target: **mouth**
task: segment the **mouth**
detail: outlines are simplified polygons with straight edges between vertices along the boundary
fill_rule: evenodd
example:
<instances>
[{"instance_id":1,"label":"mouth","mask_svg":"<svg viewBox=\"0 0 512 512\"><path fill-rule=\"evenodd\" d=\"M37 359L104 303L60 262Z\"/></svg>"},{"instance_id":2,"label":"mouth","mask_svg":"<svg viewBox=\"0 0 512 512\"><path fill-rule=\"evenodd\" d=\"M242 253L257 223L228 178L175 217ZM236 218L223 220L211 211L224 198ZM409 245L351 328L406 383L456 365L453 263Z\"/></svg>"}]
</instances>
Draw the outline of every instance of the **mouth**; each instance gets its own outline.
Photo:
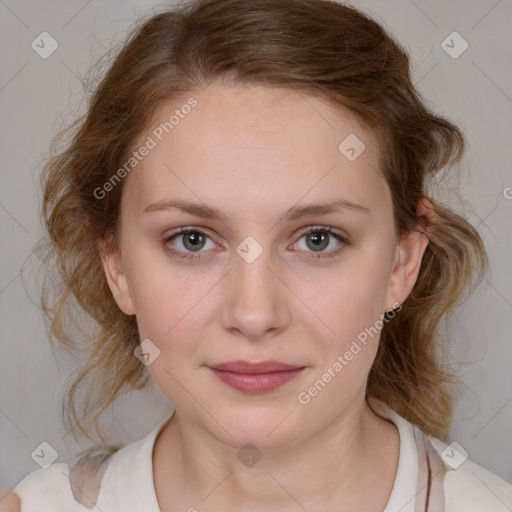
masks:
<instances>
[{"instance_id":1,"label":"mouth","mask_svg":"<svg viewBox=\"0 0 512 512\"><path fill-rule=\"evenodd\" d=\"M250 393L260 393L272 391L297 377L305 368L304 366L291 365L277 361L265 361L257 363L239 360L208 366L208 367L219 379L227 385L237 390Z\"/></svg>"}]
</instances>

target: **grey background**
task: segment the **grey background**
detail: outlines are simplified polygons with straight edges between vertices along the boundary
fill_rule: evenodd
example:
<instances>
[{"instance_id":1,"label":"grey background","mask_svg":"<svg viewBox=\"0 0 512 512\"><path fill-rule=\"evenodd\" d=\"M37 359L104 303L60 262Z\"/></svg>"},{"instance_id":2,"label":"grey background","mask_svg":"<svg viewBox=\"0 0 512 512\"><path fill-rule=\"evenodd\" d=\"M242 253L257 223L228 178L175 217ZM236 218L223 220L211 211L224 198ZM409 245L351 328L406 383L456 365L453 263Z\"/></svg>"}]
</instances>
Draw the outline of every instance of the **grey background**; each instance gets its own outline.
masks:
<instances>
[{"instance_id":1,"label":"grey background","mask_svg":"<svg viewBox=\"0 0 512 512\"><path fill-rule=\"evenodd\" d=\"M50 139L61 125L85 108L81 79L93 60L115 42L120 41L137 16L161 5L146 1L28 1L0 0L0 30L2 61L0 80L1 153L2 163L0 195L1 262L0 275L1 351L0 365L0 490L10 488L29 472L38 468L30 454L43 441L49 442L59 453L58 461L67 461L80 447L66 431L61 420L61 403L64 384L77 363L70 356L53 356L41 316L36 306L37 259L32 249L44 234L38 216L41 194L38 183L42 159L46 157ZM461 125L470 143L462 167L462 180L448 183L437 190L438 197L469 218L483 236L491 257L491 268L482 287L457 314L453 338L454 352L464 359L476 361L474 365L461 367L466 385L458 410L453 439L465 448L472 460L512 483L512 380L510 371L512 351L509 322L512 313L511 240L512 190L512 144L511 35L512 4L511 0L434 0L389 0L385 2L353 0L353 4L380 20L400 41L412 55L414 80L431 108ZM143 436L168 414L170 407L157 390L149 390L124 397L111 415L106 414L104 424L110 425L113 437L124 444ZM453 60L440 45L453 30L461 34L470 46L461 56ZM30 47L33 40L45 30L58 42L58 50L44 60Z\"/></svg>"}]
</instances>

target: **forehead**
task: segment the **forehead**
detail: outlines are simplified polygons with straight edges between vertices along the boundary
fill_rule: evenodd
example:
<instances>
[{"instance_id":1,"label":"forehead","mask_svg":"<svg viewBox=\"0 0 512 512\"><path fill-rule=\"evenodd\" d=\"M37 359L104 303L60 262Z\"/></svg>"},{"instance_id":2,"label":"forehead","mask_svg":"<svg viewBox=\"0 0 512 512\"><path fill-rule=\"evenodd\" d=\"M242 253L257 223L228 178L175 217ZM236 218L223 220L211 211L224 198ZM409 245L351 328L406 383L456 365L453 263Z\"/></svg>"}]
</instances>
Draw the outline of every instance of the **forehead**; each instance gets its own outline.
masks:
<instances>
[{"instance_id":1,"label":"forehead","mask_svg":"<svg viewBox=\"0 0 512 512\"><path fill-rule=\"evenodd\" d=\"M287 89L273 87L238 85L216 85L183 97L161 108L139 140L135 150L149 141L151 148L130 174L125 185L125 205L140 214L147 204L165 199L185 197L206 202L229 213L230 206L263 209L274 206L281 210L303 199L307 202L345 197L358 202L377 207L386 194L382 194L385 182L378 168L379 149L373 136L349 109L336 108L322 99Z\"/></svg>"}]
</instances>

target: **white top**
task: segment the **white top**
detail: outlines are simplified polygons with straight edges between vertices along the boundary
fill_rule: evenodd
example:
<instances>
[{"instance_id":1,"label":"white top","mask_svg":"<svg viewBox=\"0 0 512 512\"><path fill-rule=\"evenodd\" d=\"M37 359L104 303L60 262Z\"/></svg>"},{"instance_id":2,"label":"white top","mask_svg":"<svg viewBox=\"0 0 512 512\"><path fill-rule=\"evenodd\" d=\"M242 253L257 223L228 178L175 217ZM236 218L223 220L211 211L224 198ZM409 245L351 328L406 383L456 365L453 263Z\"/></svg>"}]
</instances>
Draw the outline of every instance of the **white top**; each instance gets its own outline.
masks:
<instances>
[{"instance_id":1,"label":"white top","mask_svg":"<svg viewBox=\"0 0 512 512\"><path fill-rule=\"evenodd\" d=\"M398 467L394 485L384 512L512 512L512 486L496 475L465 458L463 449L455 443L447 445L438 439L428 436L381 401L369 397L370 405L377 414L392 421L397 426L400 437L400 450ZM55 463L45 469L40 469L27 475L13 490L21 499L21 512L82 512L93 509L103 512L160 512L153 483L152 455L156 436L173 415L174 410L166 419L144 438L128 445L111 454L97 452L90 460L89 466L70 469L67 463Z\"/></svg>"}]
</instances>

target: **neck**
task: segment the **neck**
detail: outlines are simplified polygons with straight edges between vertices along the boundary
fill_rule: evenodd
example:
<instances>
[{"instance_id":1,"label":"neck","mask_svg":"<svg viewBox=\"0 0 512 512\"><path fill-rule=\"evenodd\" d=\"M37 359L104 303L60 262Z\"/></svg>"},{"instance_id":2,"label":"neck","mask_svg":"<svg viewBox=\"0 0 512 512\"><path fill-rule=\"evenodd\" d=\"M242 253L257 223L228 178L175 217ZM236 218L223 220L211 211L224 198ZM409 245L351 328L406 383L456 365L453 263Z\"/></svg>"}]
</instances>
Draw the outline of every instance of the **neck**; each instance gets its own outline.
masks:
<instances>
[{"instance_id":1,"label":"neck","mask_svg":"<svg viewBox=\"0 0 512 512\"><path fill-rule=\"evenodd\" d=\"M286 448L247 453L246 463L238 450L215 439L198 424L187 420L177 411L172 419L162 430L155 443L154 456L154 484L161 509L166 511L183 510L240 510L240 503L251 504L243 510L300 510L300 506L309 511L331 509L347 511L370 510L380 511L384 509L392 488L398 463L399 439L397 428L392 423L377 416L363 400L353 401L321 431Z\"/></svg>"}]
</instances>

